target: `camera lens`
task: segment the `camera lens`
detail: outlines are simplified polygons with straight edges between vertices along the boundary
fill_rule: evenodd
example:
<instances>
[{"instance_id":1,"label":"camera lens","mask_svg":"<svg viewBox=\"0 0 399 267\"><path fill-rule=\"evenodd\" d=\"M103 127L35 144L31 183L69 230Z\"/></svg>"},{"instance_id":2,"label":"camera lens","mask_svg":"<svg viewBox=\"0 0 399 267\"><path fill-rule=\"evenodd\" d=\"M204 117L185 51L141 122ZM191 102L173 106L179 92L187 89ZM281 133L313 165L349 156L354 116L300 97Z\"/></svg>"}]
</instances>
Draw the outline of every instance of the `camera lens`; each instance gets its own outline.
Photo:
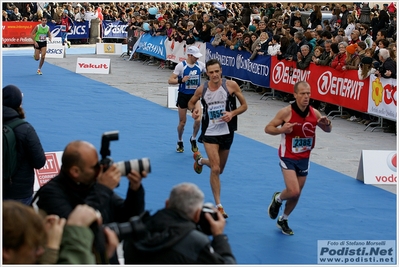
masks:
<instances>
[{"instance_id":1,"label":"camera lens","mask_svg":"<svg viewBox=\"0 0 399 267\"><path fill-rule=\"evenodd\" d=\"M135 170L140 173L143 171L145 171L148 173L152 172L151 171L150 159L148 158L144 158L140 159L134 159L126 161L123 161L116 163L120 171L122 176L126 176L127 174L131 172L131 170Z\"/></svg>"}]
</instances>

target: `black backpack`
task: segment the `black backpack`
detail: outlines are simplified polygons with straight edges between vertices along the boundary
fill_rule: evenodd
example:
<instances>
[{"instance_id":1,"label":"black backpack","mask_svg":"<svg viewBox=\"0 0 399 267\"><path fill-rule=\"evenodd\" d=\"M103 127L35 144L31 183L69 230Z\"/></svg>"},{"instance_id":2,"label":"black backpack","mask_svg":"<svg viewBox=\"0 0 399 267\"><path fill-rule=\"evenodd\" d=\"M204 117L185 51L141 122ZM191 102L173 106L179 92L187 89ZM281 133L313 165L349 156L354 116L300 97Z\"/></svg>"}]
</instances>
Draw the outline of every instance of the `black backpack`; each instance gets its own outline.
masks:
<instances>
[{"instance_id":1,"label":"black backpack","mask_svg":"<svg viewBox=\"0 0 399 267\"><path fill-rule=\"evenodd\" d=\"M14 131L15 128L20 125L27 122L23 119L17 119L10 122L3 124L3 181L11 181L12 177L15 173L17 165L17 152L16 137Z\"/></svg>"}]
</instances>

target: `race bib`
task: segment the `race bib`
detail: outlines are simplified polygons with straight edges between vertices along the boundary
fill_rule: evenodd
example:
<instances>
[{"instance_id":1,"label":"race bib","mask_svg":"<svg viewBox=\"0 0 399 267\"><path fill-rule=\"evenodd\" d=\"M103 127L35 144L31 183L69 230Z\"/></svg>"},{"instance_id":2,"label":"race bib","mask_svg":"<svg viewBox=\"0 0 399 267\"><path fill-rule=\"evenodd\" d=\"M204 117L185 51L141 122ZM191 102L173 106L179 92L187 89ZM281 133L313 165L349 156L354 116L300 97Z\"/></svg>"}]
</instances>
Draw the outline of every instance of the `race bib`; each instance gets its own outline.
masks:
<instances>
[{"instance_id":1,"label":"race bib","mask_svg":"<svg viewBox=\"0 0 399 267\"><path fill-rule=\"evenodd\" d=\"M190 75L190 78L186 81L185 85L186 83L186 89L192 89L196 90L199 85L199 76L197 75Z\"/></svg>"},{"instance_id":2,"label":"race bib","mask_svg":"<svg viewBox=\"0 0 399 267\"><path fill-rule=\"evenodd\" d=\"M40 34L39 37L39 41L43 42L47 40L46 39L47 35L45 34Z\"/></svg>"},{"instance_id":3,"label":"race bib","mask_svg":"<svg viewBox=\"0 0 399 267\"><path fill-rule=\"evenodd\" d=\"M292 152L295 153L300 153L311 150L312 148L313 142L313 138L293 138L292 141Z\"/></svg>"},{"instance_id":4,"label":"race bib","mask_svg":"<svg viewBox=\"0 0 399 267\"><path fill-rule=\"evenodd\" d=\"M218 124L225 123L221 118L224 114L223 113L225 110L225 106L224 104L221 104L217 105L213 105L208 107L208 112L210 123L214 124Z\"/></svg>"},{"instance_id":5,"label":"race bib","mask_svg":"<svg viewBox=\"0 0 399 267\"><path fill-rule=\"evenodd\" d=\"M61 25L61 28L60 26L61 31L66 31L66 25Z\"/></svg>"}]
</instances>

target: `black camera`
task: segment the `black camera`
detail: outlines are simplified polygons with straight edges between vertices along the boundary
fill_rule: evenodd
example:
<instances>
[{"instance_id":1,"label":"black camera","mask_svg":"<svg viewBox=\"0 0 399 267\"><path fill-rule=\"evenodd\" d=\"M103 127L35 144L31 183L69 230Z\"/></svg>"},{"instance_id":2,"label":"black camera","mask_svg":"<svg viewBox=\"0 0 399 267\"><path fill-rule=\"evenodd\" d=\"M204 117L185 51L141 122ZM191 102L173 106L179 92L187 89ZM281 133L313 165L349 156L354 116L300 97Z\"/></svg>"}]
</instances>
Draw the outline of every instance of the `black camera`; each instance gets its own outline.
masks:
<instances>
[{"instance_id":1,"label":"black camera","mask_svg":"<svg viewBox=\"0 0 399 267\"><path fill-rule=\"evenodd\" d=\"M147 230L146 226L143 221L143 219L149 216L149 213L147 210L138 216L134 216L129 219L129 221L121 223L114 222L102 225L104 226L102 227L107 227L114 231L120 240L122 240L128 237L130 237L136 240L143 238L147 235Z\"/></svg>"},{"instance_id":2,"label":"black camera","mask_svg":"<svg viewBox=\"0 0 399 267\"><path fill-rule=\"evenodd\" d=\"M147 173L151 172L150 158L142 158L140 159L134 159L125 161L117 162L116 164L120 171L122 176L126 176L132 170L136 170L141 174L142 171L146 171ZM103 133L102 137L100 153L101 155L101 161L98 163L104 167L104 171L113 164L113 160L109 157L111 153L109 148L110 144L110 141L119 140L119 131L111 131Z\"/></svg>"},{"instance_id":3,"label":"black camera","mask_svg":"<svg viewBox=\"0 0 399 267\"><path fill-rule=\"evenodd\" d=\"M214 207L212 203L205 203L203 206L201 213L199 222L197 224L197 228L202 232L207 235L212 235L209 222L205 216L206 213L209 213L212 217L214 220L218 220L218 216L217 212L213 209Z\"/></svg>"}]
</instances>

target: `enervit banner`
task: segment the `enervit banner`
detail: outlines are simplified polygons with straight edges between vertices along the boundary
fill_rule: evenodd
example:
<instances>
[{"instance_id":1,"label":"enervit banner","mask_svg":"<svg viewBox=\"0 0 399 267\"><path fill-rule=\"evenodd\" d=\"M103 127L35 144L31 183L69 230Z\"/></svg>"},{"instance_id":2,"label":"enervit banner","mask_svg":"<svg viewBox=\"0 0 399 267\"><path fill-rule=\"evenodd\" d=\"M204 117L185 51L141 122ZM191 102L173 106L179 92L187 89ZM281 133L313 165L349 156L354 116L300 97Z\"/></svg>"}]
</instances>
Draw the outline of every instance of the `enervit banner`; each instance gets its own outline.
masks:
<instances>
[{"instance_id":1,"label":"enervit banner","mask_svg":"<svg viewBox=\"0 0 399 267\"><path fill-rule=\"evenodd\" d=\"M369 100L368 113L373 115L378 116L391 120L396 121L397 119L397 80L393 79L377 78L373 73L370 77Z\"/></svg>"},{"instance_id":2,"label":"enervit banner","mask_svg":"<svg viewBox=\"0 0 399 267\"><path fill-rule=\"evenodd\" d=\"M294 84L299 81L307 81L311 87L311 97L314 99L367 113L368 103L369 79L359 80L357 70L344 71L338 71L330 67L312 64L305 70L296 69L296 63L285 60L279 61L274 55L272 58L272 67L271 72L270 87L280 91L292 93Z\"/></svg>"},{"instance_id":3,"label":"enervit banner","mask_svg":"<svg viewBox=\"0 0 399 267\"><path fill-rule=\"evenodd\" d=\"M34 192L38 191L40 188L42 186L54 177L60 172L61 164L61 160L63 152L64 151L60 151L56 152L47 152L45 153L46 161L45 165L40 169L39 170L35 169Z\"/></svg>"}]
</instances>

